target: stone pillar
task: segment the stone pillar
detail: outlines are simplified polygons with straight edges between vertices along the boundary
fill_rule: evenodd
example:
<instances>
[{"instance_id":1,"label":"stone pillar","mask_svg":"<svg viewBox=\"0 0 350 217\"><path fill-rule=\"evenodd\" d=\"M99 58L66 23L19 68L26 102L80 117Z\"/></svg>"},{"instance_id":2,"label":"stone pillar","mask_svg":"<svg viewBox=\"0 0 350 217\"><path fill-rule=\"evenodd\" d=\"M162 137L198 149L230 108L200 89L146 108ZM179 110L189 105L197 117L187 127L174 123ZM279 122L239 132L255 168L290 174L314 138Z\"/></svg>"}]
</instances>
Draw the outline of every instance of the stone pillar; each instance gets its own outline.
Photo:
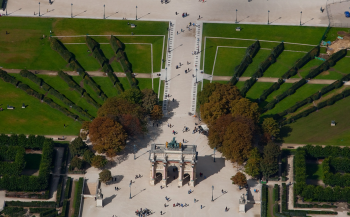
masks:
<instances>
[{"instance_id":1,"label":"stone pillar","mask_svg":"<svg viewBox=\"0 0 350 217\"><path fill-rule=\"evenodd\" d=\"M151 166L150 182L150 183L153 187L155 184L155 166L156 168L155 163L152 163Z\"/></svg>"},{"instance_id":2,"label":"stone pillar","mask_svg":"<svg viewBox=\"0 0 350 217\"><path fill-rule=\"evenodd\" d=\"M167 163L164 163L163 166L164 168L163 173L163 177L162 184L165 188L167 184Z\"/></svg>"},{"instance_id":3,"label":"stone pillar","mask_svg":"<svg viewBox=\"0 0 350 217\"><path fill-rule=\"evenodd\" d=\"M196 169L195 164L192 164L191 167L192 167L191 174L190 179L191 177L190 181L190 185L191 187L195 187L196 173Z\"/></svg>"},{"instance_id":4,"label":"stone pillar","mask_svg":"<svg viewBox=\"0 0 350 217\"><path fill-rule=\"evenodd\" d=\"M178 177L178 186L182 187L183 185L183 164L180 164L180 167Z\"/></svg>"}]
</instances>

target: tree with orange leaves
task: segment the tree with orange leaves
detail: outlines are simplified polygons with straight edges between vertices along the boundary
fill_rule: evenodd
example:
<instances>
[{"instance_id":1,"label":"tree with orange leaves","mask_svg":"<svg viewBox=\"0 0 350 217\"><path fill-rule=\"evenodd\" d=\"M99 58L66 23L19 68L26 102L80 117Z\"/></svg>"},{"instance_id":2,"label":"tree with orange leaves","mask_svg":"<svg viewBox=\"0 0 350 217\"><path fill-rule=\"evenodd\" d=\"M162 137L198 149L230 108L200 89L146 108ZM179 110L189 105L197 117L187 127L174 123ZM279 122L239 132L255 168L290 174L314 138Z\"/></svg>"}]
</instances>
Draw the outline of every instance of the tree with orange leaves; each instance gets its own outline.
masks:
<instances>
[{"instance_id":1,"label":"tree with orange leaves","mask_svg":"<svg viewBox=\"0 0 350 217\"><path fill-rule=\"evenodd\" d=\"M115 121L107 117L96 117L92 122L89 127L90 133L90 138L93 144L93 149L100 153L106 153L107 157L112 157L122 150L123 150L126 144L127 135L122 125Z\"/></svg>"}]
</instances>

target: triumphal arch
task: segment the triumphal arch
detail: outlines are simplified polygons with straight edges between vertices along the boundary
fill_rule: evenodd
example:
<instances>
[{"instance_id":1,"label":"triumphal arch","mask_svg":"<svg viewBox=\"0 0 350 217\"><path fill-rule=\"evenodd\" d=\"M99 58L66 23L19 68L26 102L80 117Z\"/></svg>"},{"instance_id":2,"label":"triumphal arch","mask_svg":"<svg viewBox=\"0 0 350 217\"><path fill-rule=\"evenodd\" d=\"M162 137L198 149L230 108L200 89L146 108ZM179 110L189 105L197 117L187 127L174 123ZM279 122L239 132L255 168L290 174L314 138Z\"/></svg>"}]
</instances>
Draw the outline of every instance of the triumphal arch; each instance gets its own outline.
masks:
<instances>
[{"instance_id":1,"label":"triumphal arch","mask_svg":"<svg viewBox=\"0 0 350 217\"><path fill-rule=\"evenodd\" d=\"M196 170L197 156L196 145L185 145L181 143L177 143L174 137L171 141L164 144L152 144L149 156L150 164L150 181L151 185L156 185L157 174L161 175L161 184L166 187L167 183L167 179L172 179L177 177L178 186L183 186L184 178L189 177L190 178L189 185L194 187L196 178ZM172 171L173 176L168 173ZM175 170L176 176L173 173ZM186 177L183 176L186 174Z\"/></svg>"}]
</instances>

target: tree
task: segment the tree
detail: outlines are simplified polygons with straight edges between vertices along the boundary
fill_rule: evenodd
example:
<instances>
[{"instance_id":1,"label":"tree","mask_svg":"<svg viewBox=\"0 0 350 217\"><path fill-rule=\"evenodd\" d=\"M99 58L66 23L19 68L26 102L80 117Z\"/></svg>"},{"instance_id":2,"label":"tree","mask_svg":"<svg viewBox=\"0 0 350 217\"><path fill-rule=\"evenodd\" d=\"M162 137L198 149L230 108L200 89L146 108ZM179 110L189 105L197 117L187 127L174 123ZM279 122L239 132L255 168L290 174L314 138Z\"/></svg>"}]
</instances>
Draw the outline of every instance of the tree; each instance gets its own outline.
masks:
<instances>
[{"instance_id":1,"label":"tree","mask_svg":"<svg viewBox=\"0 0 350 217\"><path fill-rule=\"evenodd\" d=\"M141 91L143 95L142 100L142 106L146 111L148 114L152 112L154 106L157 104L158 100L157 94L152 90L146 88Z\"/></svg>"},{"instance_id":2,"label":"tree","mask_svg":"<svg viewBox=\"0 0 350 217\"><path fill-rule=\"evenodd\" d=\"M261 160L260 165L261 171L263 174L265 178L269 178L272 175L278 172L279 165L278 164L278 158L280 154L280 147L277 145L271 142L264 147L264 158Z\"/></svg>"},{"instance_id":3,"label":"tree","mask_svg":"<svg viewBox=\"0 0 350 217\"><path fill-rule=\"evenodd\" d=\"M266 118L263 120L262 127L264 135L264 136L267 140L267 142L272 140L272 137L277 137L280 131L278 124L273 118Z\"/></svg>"},{"instance_id":4,"label":"tree","mask_svg":"<svg viewBox=\"0 0 350 217\"><path fill-rule=\"evenodd\" d=\"M109 118L105 117L99 117L94 119L90 125L90 138L93 144L93 149L100 153L106 153L108 157L112 157L122 150L123 150L126 144L127 135L124 130L122 125L115 121Z\"/></svg>"},{"instance_id":5,"label":"tree","mask_svg":"<svg viewBox=\"0 0 350 217\"><path fill-rule=\"evenodd\" d=\"M203 90L199 92L197 97L198 101L198 102L200 105L204 105L204 104L209 102L209 98L215 90L217 85L216 84L218 83L207 83L209 84L205 84Z\"/></svg>"},{"instance_id":6,"label":"tree","mask_svg":"<svg viewBox=\"0 0 350 217\"><path fill-rule=\"evenodd\" d=\"M105 183L112 180L112 178L111 171L107 169L102 170L99 174L99 179L104 183Z\"/></svg>"},{"instance_id":7,"label":"tree","mask_svg":"<svg viewBox=\"0 0 350 217\"><path fill-rule=\"evenodd\" d=\"M12 146L17 146L18 144L18 135L16 134L11 134L11 135L8 142L10 143L7 145Z\"/></svg>"},{"instance_id":8,"label":"tree","mask_svg":"<svg viewBox=\"0 0 350 217\"><path fill-rule=\"evenodd\" d=\"M96 168L100 168L104 167L107 163L107 159L103 156L99 155L95 155L92 159L91 161L91 165Z\"/></svg>"},{"instance_id":9,"label":"tree","mask_svg":"<svg viewBox=\"0 0 350 217\"><path fill-rule=\"evenodd\" d=\"M210 125L215 122L216 119L223 115L230 113L230 105L232 105L232 101L235 101L241 99L242 97L237 87L227 84L222 84L216 83L215 89L210 96L208 102L201 105L200 109L202 116L203 120L208 124ZM205 101L207 99L201 99ZM211 84L209 87L212 88Z\"/></svg>"},{"instance_id":10,"label":"tree","mask_svg":"<svg viewBox=\"0 0 350 217\"><path fill-rule=\"evenodd\" d=\"M87 146L85 142L84 143L82 139L80 136L75 139L69 144L69 149L72 157L73 156L77 155L79 156L83 155L85 151L87 148Z\"/></svg>"},{"instance_id":11,"label":"tree","mask_svg":"<svg viewBox=\"0 0 350 217\"><path fill-rule=\"evenodd\" d=\"M245 174L241 173L242 172L237 172L235 176L232 176L231 180L234 182L232 183L242 187L246 185L247 184L247 180Z\"/></svg>"},{"instance_id":12,"label":"tree","mask_svg":"<svg viewBox=\"0 0 350 217\"><path fill-rule=\"evenodd\" d=\"M78 157L76 156L72 158L70 162L70 166L73 168L82 169L83 163L83 161Z\"/></svg>"},{"instance_id":13,"label":"tree","mask_svg":"<svg viewBox=\"0 0 350 217\"><path fill-rule=\"evenodd\" d=\"M142 134L143 130L144 132L143 126L139 119L135 116L130 114L124 114L119 117L119 122L123 127L123 128L129 136L136 136Z\"/></svg>"},{"instance_id":14,"label":"tree","mask_svg":"<svg viewBox=\"0 0 350 217\"><path fill-rule=\"evenodd\" d=\"M89 121L84 121L82 124L81 130L82 129L86 131L90 130L89 129L89 126L91 122Z\"/></svg>"},{"instance_id":15,"label":"tree","mask_svg":"<svg viewBox=\"0 0 350 217\"><path fill-rule=\"evenodd\" d=\"M83 157L84 161L85 161L90 164L91 164L91 162L92 158L96 155L89 149L85 150L85 151L83 155Z\"/></svg>"},{"instance_id":16,"label":"tree","mask_svg":"<svg viewBox=\"0 0 350 217\"><path fill-rule=\"evenodd\" d=\"M18 137L18 146L24 147L28 147L27 146L28 141L25 135L24 134L20 134Z\"/></svg>"},{"instance_id":17,"label":"tree","mask_svg":"<svg viewBox=\"0 0 350 217\"><path fill-rule=\"evenodd\" d=\"M245 166L245 172L249 175L253 177L257 177L260 173L260 165L261 157L259 152L257 148L254 148L250 151L248 160Z\"/></svg>"},{"instance_id":18,"label":"tree","mask_svg":"<svg viewBox=\"0 0 350 217\"><path fill-rule=\"evenodd\" d=\"M241 117L235 118L233 122L229 125L228 125L225 133L223 139L222 147L221 150L226 159L229 159L234 162L241 164L248 158L250 151L252 147L253 137L253 133L255 129L255 126L252 120Z\"/></svg>"},{"instance_id":19,"label":"tree","mask_svg":"<svg viewBox=\"0 0 350 217\"><path fill-rule=\"evenodd\" d=\"M209 131L208 137L209 141L209 146L212 148L217 148L219 152L220 150L221 152L221 147L224 140L224 136L226 132L227 126L228 126L234 121L234 117L232 115L228 114L226 115L224 115L218 118L211 127Z\"/></svg>"},{"instance_id":20,"label":"tree","mask_svg":"<svg viewBox=\"0 0 350 217\"><path fill-rule=\"evenodd\" d=\"M154 105L151 115L152 119L154 120L158 120L162 118L163 116L163 114L161 106L157 105Z\"/></svg>"},{"instance_id":21,"label":"tree","mask_svg":"<svg viewBox=\"0 0 350 217\"><path fill-rule=\"evenodd\" d=\"M231 101L231 112L234 117L236 116L240 116L253 120L254 123L257 123L260 115L259 108L258 104L250 101L251 100L244 98L242 98L236 101Z\"/></svg>"},{"instance_id":22,"label":"tree","mask_svg":"<svg viewBox=\"0 0 350 217\"><path fill-rule=\"evenodd\" d=\"M143 95L141 91L138 89L132 88L125 91L121 94L117 97L119 97L128 101L134 104L136 104L141 105L143 101L142 102L143 96Z\"/></svg>"}]
</instances>

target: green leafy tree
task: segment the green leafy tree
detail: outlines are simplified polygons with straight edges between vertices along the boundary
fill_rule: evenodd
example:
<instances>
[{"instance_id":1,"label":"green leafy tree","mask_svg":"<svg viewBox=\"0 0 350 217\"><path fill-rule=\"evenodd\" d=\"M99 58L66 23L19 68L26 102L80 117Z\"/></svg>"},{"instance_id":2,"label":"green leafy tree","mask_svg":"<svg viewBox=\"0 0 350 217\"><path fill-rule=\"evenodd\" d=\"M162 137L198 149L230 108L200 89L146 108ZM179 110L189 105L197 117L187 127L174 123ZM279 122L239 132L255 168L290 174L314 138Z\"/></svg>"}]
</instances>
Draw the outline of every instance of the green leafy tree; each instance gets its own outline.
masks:
<instances>
[{"instance_id":1,"label":"green leafy tree","mask_svg":"<svg viewBox=\"0 0 350 217\"><path fill-rule=\"evenodd\" d=\"M91 165L96 168L100 168L99 169L104 167L107 163L107 159L103 156L99 155L95 155L92 159L91 161Z\"/></svg>"},{"instance_id":2,"label":"green leafy tree","mask_svg":"<svg viewBox=\"0 0 350 217\"><path fill-rule=\"evenodd\" d=\"M281 152L280 147L277 145L271 142L264 147L264 158L261 160L260 165L261 171L263 174L265 178L269 178L272 175L278 172L279 165L278 164L278 158Z\"/></svg>"},{"instance_id":3,"label":"green leafy tree","mask_svg":"<svg viewBox=\"0 0 350 217\"><path fill-rule=\"evenodd\" d=\"M104 183L105 183L112 180L112 178L111 171L107 169L102 170L99 174L99 179Z\"/></svg>"},{"instance_id":4,"label":"green leafy tree","mask_svg":"<svg viewBox=\"0 0 350 217\"><path fill-rule=\"evenodd\" d=\"M155 105L157 104L158 100L157 94L152 90L146 88L141 91L143 95L142 100L142 106L146 111L148 114L151 113Z\"/></svg>"},{"instance_id":5,"label":"green leafy tree","mask_svg":"<svg viewBox=\"0 0 350 217\"><path fill-rule=\"evenodd\" d=\"M274 137L276 138L279 134L280 130L277 122L272 118L266 118L263 120L262 127L264 135L265 139L266 137L267 142L273 139L271 138Z\"/></svg>"},{"instance_id":6,"label":"green leafy tree","mask_svg":"<svg viewBox=\"0 0 350 217\"><path fill-rule=\"evenodd\" d=\"M132 88L125 91L117 97L124 99L125 99L130 102L136 104L141 105L143 102L143 95L141 91L138 89Z\"/></svg>"},{"instance_id":7,"label":"green leafy tree","mask_svg":"<svg viewBox=\"0 0 350 217\"><path fill-rule=\"evenodd\" d=\"M231 177L231 179L233 182L233 184L235 184L239 186L243 186L242 187L246 185L247 184L247 180L245 174L244 174L241 172L237 172L236 175Z\"/></svg>"},{"instance_id":8,"label":"green leafy tree","mask_svg":"<svg viewBox=\"0 0 350 217\"><path fill-rule=\"evenodd\" d=\"M76 156L72 158L70 164L70 165L72 168L76 168L80 170L81 168L82 170L83 165L83 161L78 157Z\"/></svg>"},{"instance_id":9,"label":"green leafy tree","mask_svg":"<svg viewBox=\"0 0 350 217\"><path fill-rule=\"evenodd\" d=\"M245 172L249 175L253 177L257 177L260 173L260 165L261 157L259 152L257 148L254 148L250 151L248 160L245 166Z\"/></svg>"},{"instance_id":10,"label":"green leafy tree","mask_svg":"<svg viewBox=\"0 0 350 217\"><path fill-rule=\"evenodd\" d=\"M17 146L18 144L18 135L16 134L12 134L9 139L9 144L7 145L13 146Z\"/></svg>"},{"instance_id":11,"label":"green leafy tree","mask_svg":"<svg viewBox=\"0 0 350 217\"><path fill-rule=\"evenodd\" d=\"M90 164L91 164L91 162L92 158L96 155L89 149L85 150L85 151L83 155L83 157L84 161L85 161Z\"/></svg>"},{"instance_id":12,"label":"green leafy tree","mask_svg":"<svg viewBox=\"0 0 350 217\"><path fill-rule=\"evenodd\" d=\"M69 145L69 149L72 156L78 155L79 156L83 155L85 151L87 148L87 146L85 142L84 143L82 139L80 136L78 137L72 141Z\"/></svg>"},{"instance_id":13,"label":"green leafy tree","mask_svg":"<svg viewBox=\"0 0 350 217\"><path fill-rule=\"evenodd\" d=\"M257 103L253 102L252 103L249 99L243 98L240 99L236 101L231 101L231 112L233 116L241 116L250 119L255 123L257 123L260 116L259 107Z\"/></svg>"},{"instance_id":14,"label":"green leafy tree","mask_svg":"<svg viewBox=\"0 0 350 217\"><path fill-rule=\"evenodd\" d=\"M27 147L27 143L28 141L25 135L24 134L20 134L18 137L18 146L25 147Z\"/></svg>"}]
</instances>

